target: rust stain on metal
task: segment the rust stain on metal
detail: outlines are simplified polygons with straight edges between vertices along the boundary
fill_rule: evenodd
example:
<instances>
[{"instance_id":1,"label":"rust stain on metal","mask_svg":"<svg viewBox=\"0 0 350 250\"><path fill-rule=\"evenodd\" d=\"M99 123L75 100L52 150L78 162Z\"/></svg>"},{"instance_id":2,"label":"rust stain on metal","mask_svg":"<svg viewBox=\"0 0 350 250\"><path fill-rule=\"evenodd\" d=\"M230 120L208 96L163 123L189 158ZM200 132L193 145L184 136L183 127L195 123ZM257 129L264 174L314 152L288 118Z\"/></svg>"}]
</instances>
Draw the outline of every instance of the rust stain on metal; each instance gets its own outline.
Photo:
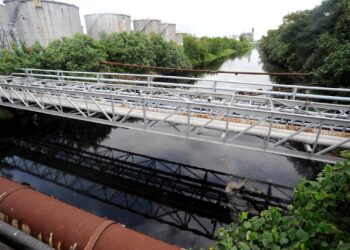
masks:
<instances>
[{"instance_id":1,"label":"rust stain on metal","mask_svg":"<svg viewBox=\"0 0 350 250\"><path fill-rule=\"evenodd\" d=\"M0 194L5 194L0 197L0 218L10 224L16 225L16 227L57 249L84 250L92 249L96 250L101 249L153 249L178 250L179 248L144 235L123 227L115 222L109 221L59 201L53 198L40 193L27 186L19 185L0 176Z\"/></svg>"}]
</instances>

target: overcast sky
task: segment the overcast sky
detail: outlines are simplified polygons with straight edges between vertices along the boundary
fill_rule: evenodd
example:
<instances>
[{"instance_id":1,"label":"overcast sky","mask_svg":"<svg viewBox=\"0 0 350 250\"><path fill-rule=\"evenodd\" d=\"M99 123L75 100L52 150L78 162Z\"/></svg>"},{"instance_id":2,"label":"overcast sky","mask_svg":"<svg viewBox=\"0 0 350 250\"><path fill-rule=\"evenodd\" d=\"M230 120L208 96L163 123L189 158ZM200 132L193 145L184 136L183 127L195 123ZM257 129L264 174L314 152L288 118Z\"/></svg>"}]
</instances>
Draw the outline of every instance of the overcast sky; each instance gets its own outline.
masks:
<instances>
[{"instance_id":1,"label":"overcast sky","mask_svg":"<svg viewBox=\"0 0 350 250\"><path fill-rule=\"evenodd\" d=\"M132 19L149 18L161 19L164 22L176 23L178 32L186 32L200 36L229 36L251 30L254 26L256 33L255 39L259 38L263 35L270 29L276 28L281 24L283 16L293 11L310 9L320 4L323 0L201 0L131 0L72 0L71 2L79 6L83 24L85 27L85 21L83 17L85 14L111 12L120 13L130 15Z\"/></svg>"}]
</instances>

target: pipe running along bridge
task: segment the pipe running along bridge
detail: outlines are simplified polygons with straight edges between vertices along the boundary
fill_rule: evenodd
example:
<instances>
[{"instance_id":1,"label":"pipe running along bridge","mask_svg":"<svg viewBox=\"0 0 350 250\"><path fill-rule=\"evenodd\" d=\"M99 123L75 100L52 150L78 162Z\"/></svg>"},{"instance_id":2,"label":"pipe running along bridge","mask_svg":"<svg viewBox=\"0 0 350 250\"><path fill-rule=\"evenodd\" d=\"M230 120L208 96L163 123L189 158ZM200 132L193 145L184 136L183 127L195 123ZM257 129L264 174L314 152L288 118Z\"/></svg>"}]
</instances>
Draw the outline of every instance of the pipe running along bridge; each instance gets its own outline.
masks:
<instances>
[{"instance_id":1,"label":"pipe running along bridge","mask_svg":"<svg viewBox=\"0 0 350 250\"><path fill-rule=\"evenodd\" d=\"M338 150L350 148L350 89L309 86L206 80L194 78L153 75L79 72L32 69L22 69L22 73L0 77L0 106L25 110L142 131L150 132L195 140L228 145L238 148L331 163L341 160Z\"/></svg>"}]
</instances>

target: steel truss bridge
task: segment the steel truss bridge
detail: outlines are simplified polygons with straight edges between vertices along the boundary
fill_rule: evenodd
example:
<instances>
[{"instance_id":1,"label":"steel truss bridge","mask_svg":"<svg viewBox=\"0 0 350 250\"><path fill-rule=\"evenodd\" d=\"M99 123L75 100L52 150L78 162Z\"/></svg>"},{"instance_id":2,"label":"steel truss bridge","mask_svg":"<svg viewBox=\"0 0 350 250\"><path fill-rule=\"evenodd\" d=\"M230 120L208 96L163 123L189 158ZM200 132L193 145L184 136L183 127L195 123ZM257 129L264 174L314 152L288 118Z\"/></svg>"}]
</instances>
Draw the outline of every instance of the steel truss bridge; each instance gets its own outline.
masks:
<instances>
[{"instance_id":1,"label":"steel truss bridge","mask_svg":"<svg viewBox=\"0 0 350 250\"><path fill-rule=\"evenodd\" d=\"M150 75L57 71L51 70L22 69L23 73L0 77L0 106L14 108L131 129L150 132L201 141L223 144L239 148L331 163L341 160L338 156L339 149L350 149L350 89L342 88L331 88L311 86L268 84L202 80L192 78Z\"/></svg>"},{"instance_id":2,"label":"steel truss bridge","mask_svg":"<svg viewBox=\"0 0 350 250\"><path fill-rule=\"evenodd\" d=\"M256 214L269 206L275 206L286 209L291 200L292 188L281 185L263 181L248 179L217 171L205 169L141 155L104 146L86 143L79 140L61 138L53 140L43 135L34 137L22 138L4 137L0 139L0 147L3 154L0 159L1 173L6 176L8 170L14 169L37 177L104 203L112 205L160 222L168 224L212 239L217 228L231 222L238 212L247 211ZM227 190L228 183L236 187Z\"/></svg>"}]
</instances>

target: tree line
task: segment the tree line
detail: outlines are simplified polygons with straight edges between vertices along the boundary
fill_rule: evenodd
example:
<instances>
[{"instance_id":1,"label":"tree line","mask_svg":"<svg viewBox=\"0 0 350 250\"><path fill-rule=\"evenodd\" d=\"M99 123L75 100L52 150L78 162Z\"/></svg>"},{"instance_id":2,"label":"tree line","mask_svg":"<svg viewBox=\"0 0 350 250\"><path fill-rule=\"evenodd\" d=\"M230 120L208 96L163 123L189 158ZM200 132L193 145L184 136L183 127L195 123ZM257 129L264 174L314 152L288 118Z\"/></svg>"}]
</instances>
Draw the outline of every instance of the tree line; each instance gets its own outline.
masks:
<instances>
[{"instance_id":1,"label":"tree line","mask_svg":"<svg viewBox=\"0 0 350 250\"><path fill-rule=\"evenodd\" d=\"M38 43L29 48L22 46L25 49L16 49L12 52L7 50L1 51L0 58L0 74L9 74L20 68L26 67L31 68L54 69L77 71L100 71L101 62L108 61L119 62L129 64L136 64L148 66L152 66L178 68L192 68L202 63L207 59L214 56L219 57L221 53L228 49L238 51L249 47L249 41L242 39L239 41L228 38L197 38L193 36L186 36L184 40L184 46L180 46L173 42L167 42L161 36L156 34L146 35L139 32L125 33L116 33L109 35L103 34L100 41L93 40L89 35L77 34L70 38L65 38L53 41L45 48ZM144 72L146 69L134 69L130 68L124 69L118 68L119 71L140 72Z\"/></svg>"},{"instance_id":2,"label":"tree line","mask_svg":"<svg viewBox=\"0 0 350 250\"><path fill-rule=\"evenodd\" d=\"M326 0L319 6L311 10L301 11L290 14L284 17L283 22L278 29L269 31L267 36L262 38L260 46L264 56L268 61L283 67L291 71L302 71L312 73L312 80L323 85L328 86L349 87L350 79L350 34L349 30L350 24L350 0Z\"/></svg>"},{"instance_id":3,"label":"tree line","mask_svg":"<svg viewBox=\"0 0 350 250\"><path fill-rule=\"evenodd\" d=\"M189 35L184 37L184 47L185 53L189 58L193 66L200 66L204 64L207 64L219 58L225 57L237 54L240 54L252 48L252 44L251 41L243 36L240 36L239 40L234 39L226 37L212 37L214 38L207 37L203 37L199 38L194 36Z\"/></svg>"}]
</instances>

